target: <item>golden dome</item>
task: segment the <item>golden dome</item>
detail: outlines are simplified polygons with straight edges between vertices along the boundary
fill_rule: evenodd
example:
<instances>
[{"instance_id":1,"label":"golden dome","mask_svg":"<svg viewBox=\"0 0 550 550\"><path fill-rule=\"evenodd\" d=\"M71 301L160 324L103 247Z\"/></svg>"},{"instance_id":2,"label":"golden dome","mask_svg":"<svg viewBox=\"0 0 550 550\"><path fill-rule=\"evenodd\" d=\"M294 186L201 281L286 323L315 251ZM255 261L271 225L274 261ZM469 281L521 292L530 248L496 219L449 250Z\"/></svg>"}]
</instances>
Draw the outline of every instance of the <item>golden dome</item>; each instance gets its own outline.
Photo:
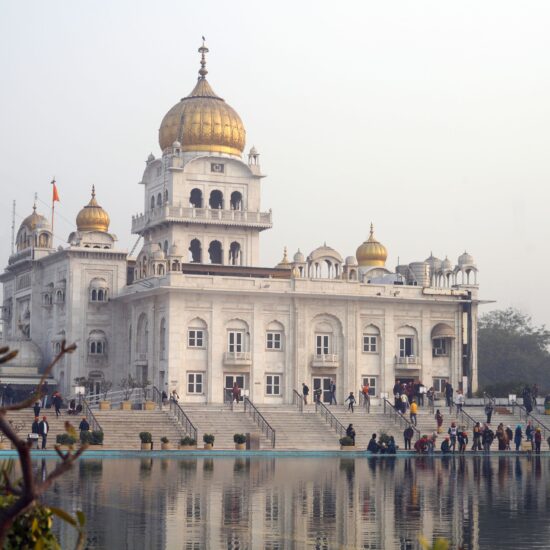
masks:
<instances>
[{"instance_id":1,"label":"golden dome","mask_svg":"<svg viewBox=\"0 0 550 550\"><path fill-rule=\"evenodd\" d=\"M373 225L371 222L370 231L370 235L368 239L359 246L356 252L356 256L359 266L368 267L366 266L379 267L384 267L388 253L386 247L376 240L373 233Z\"/></svg>"},{"instance_id":2,"label":"golden dome","mask_svg":"<svg viewBox=\"0 0 550 550\"><path fill-rule=\"evenodd\" d=\"M240 156L244 149L246 133L242 122L236 111L214 92L206 79L207 73L205 55L209 50L205 47L203 42L202 47L198 50L201 54L201 65L198 82L190 94L170 109L163 119L159 131L159 143L162 151L168 148L176 141L181 143L183 151L200 151L230 154Z\"/></svg>"},{"instance_id":3,"label":"golden dome","mask_svg":"<svg viewBox=\"0 0 550 550\"><path fill-rule=\"evenodd\" d=\"M78 214L76 220L77 230L81 232L90 231L108 232L110 221L109 215L107 213L101 206L99 206L95 198L95 186L92 186L92 195L89 202Z\"/></svg>"},{"instance_id":4,"label":"golden dome","mask_svg":"<svg viewBox=\"0 0 550 550\"><path fill-rule=\"evenodd\" d=\"M37 213L36 208L36 203L33 206L33 212L22 221L20 228L26 227L31 232L38 228L50 229L50 224L46 217L42 215Z\"/></svg>"},{"instance_id":5,"label":"golden dome","mask_svg":"<svg viewBox=\"0 0 550 550\"><path fill-rule=\"evenodd\" d=\"M292 269L292 266L288 259L287 251L287 247L285 246L282 260L277 264L276 268L283 269Z\"/></svg>"}]
</instances>

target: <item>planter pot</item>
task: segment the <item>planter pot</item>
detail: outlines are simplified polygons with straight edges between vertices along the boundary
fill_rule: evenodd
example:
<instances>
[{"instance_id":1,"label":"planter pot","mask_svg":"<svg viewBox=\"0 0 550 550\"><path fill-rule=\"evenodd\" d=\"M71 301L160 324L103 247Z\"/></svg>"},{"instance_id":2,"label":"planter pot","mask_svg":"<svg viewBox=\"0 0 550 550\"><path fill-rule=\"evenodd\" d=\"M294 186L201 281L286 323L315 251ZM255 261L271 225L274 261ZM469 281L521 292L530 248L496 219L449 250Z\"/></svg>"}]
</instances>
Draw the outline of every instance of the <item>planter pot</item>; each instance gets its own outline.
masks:
<instances>
[{"instance_id":1,"label":"planter pot","mask_svg":"<svg viewBox=\"0 0 550 550\"><path fill-rule=\"evenodd\" d=\"M238 450L245 450L246 448L246 443L235 443L235 449Z\"/></svg>"},{"instance_id":2,"label":"planter pot","mask_svg":"<svg viewBox=\"0 0 550 550\"><path fill-rule=\"evenodd\" d=\"M92 451L103 450L103 445L95 445L90 444L87 448L87 451Z\"/></svg>"},{"instance_id":3,"label":"planter pot","mask_svg":"<svg viewBox=\"0 0 550 550\"><path fill-rule=\"evenodd\" d=\"M0 450L4 450L11 449L11 442L9 441L3 441L1 442L0 443Z\"/></svg>"},{"instance_id":4,"label":"planter pot","mask_svg":"<svg viewBox=\"0 0 550 550\"><path fill-rule=\"evenodd\" d=\"M141 450L145 450L145 451L153 449L152 448L152 443L141 443Z\"/></svg>"},{"instance_id":5,"label":"planter pot","mask_svg":"<svg viewBox=\"0 0 550 550\"><path fill-rule=\"evenodd\" d=\"M65 451L73 450L75 447L75 445L71 446L65 445L58 445L59 449Z\"/></svg>"},{"instance_id":6,"label":"planter pot","mask_svg":"<svg viewBox=\"0 0 550 550\"><path fill-rule=\"evenodd\" d=\"M197 446L195 445L179 445L179 450L196 450L197 448Z\"/></svg>"},{"instance_id":7,"label":"planter pot","mask_svg":"<svg viewBox=\"0 0 550 550\"><path fill-rule=\"evenodd\" d=\"M168 443L161 443L161 450L169 450L171 449L171 445L168 441Z\"/></svg>"},{"instance_id":8,"label":"planter pot","mask_svg":"<svg viewBox=\"0 0 550 550\"><path fill-rule=\"evenodd\" d=\"M204 449L207 450L212 450L213 448L213 444L211 443L205 443L204 445Z\"/></svg>"},{"instance_id":9,"label":"planter pot","mask_svg":"<svg viewBox=\"0 0 550 550\"><path fill-rule=\"evenodd\" d=\"M355 451L356 449L354 445L350 445L346 446L341 445L340 450L343 451Z\"/></svg>"},{"instance_id":10,"label":"planter pot","mask_svg":"<svg viewBox=\"0 0 550 550\"><path fill-rule=\"evenodd\" d=\"M153 401L146 401L144 405L145 410L147 411L151 411L155 410L156 406L156 403Z\"/></svg>"},{"instance_id":11,"label":"planter pot","mask_svg":"<svg viewBox=\"0 0 550 550\"><path fill-rule=\"evenodd\" d=\"M124 411L132 410L132 402L130 401L122 401L120 406L121 410L126 410Z\"/></svg>"},{"instance_id":12,"label":"planter pot","mask_svg":"<svg viewBox=\"0 0 550 550\"><path fill-rule=\"evenodd\" d=\"M111 403L107 401L100 401L99 404L99 410L105 411L110 410L111 410Z\"/></svg>"}]
</instances>

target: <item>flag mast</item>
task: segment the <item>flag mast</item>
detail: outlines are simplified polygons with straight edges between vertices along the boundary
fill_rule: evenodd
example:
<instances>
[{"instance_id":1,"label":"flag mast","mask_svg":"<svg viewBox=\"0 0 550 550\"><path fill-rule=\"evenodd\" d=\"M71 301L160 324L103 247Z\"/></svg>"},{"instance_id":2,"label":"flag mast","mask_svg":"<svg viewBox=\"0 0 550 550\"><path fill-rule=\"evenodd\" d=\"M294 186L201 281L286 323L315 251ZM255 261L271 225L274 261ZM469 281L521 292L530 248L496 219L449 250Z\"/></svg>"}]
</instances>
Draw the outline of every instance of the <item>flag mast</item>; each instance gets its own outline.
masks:
<instances>
[{"instance_id":1,"label":"flag mast","mask_svg":"<svg viewBox=\"0 0 550 550\"><path fill-rule=\"evenodd\" d=\"M55 202L60 200L59 197L56 185L55 175L51 181L52 187L53 185L52 196L52 208L51 221L52 243L52 249L54 246L53 247L54 240L54 224Z\"/></svg>"}]
</instances>

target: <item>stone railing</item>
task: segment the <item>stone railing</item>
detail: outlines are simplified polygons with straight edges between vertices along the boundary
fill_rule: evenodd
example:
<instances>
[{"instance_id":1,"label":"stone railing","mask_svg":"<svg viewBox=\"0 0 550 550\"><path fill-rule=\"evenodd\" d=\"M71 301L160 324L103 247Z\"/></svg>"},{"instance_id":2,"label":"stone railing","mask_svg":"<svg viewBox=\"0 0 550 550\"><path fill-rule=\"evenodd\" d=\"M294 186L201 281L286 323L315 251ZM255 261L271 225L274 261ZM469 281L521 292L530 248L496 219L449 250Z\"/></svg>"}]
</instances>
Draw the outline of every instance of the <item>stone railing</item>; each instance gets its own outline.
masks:
<instances>
[{"instance_id":1,"label":"stone railing","mask_svg":"<svg viewBox=\"0 0 550 550\"><path fill-rule=\"evenodd\" d=\"M314 354L311 361L312 367L339 367L339 354Z\"/></svg>"},{"instance_id":2,"label":"stone railing","mask_svg":"<svg viewBox=\"0 0 550 550\"><path fill-rule=\"evenodd\" d=\"M415 365L419 364L419 359L415 356L408 356L404 357L395 357L395 364L398 365Z\"/></svg>"},{"instance_id":3,"label":"stone railing","mask_svg":"<svg viewBox=\"0 0 550 550\"><path fill-rule=\"evenodd\" d=\"M224 364L230 366L250 366L252 363L252 356L250 352L224 352Z\"/></svg>"}]
</instances>

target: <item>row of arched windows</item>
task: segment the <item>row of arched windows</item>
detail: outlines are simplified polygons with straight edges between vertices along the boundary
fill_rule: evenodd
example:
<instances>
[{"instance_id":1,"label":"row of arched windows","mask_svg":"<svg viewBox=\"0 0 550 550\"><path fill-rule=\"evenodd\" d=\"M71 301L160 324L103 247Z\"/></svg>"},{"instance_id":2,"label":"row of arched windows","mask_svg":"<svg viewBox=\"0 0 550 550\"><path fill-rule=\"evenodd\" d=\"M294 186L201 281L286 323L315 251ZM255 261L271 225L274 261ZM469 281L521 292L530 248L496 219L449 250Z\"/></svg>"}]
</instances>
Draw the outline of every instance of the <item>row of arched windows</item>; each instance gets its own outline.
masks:
<instances>
[{"instance_id":1,"label":"row of arched windows","mask_svg":"<svg viewBox=\"0 0 550 550\"><path fill-rule=\"evenodd\" d=\"M211 209L225 209L226 207L224 196L222 191L218 190L211 190L209 197L208 204ZM193 188L189 197L189 206L196 208L204 208L203 192L197 188ZM235 191L230 194L229 207L230 210L243 210L243 196L239 191Z\"/></svg>"},{"instance_id":2,"label":"row of arched windows","mask_svg":"<svg viewBox=\"0 0 550 550\"><path fill-rule=\"evenodd\" d=\"M90 333L88 340L88 351L89 355L102 356L107 354L107 341L105 333L103 331L95 330Z\"/></svg>"},{"instance_id":3,"label":"row of arched windows","mask_svg":"<svg viewBox=\"0 0 550 550\"><path fill-rule=\"evenodd\" d=\"M208 257L211 264L223 264L224 253L222 244L219 240L214 240L209 243L208 250ZM189 261L192 263L204 263L202 243L198 238L191 240L188 250L189 252ZM242 265L242 257L241 246L238 242L234 241L230 243L228 252L226 265Z\"/></svg>"},{"instance_id":4,"label":"row of arched windows","mask_svg":"<svg viewBox=\"0 0 550 550\"><path fill-rule=\"evenodd\" d=\"M168 196L169 198L168 190L164 190L163 194L159 192L156 196L156 198L153 194L150 199L150 210L154 210L155 206L160 207L164 204L168 204Z\"/></svg>"},{"instance_id":5,"label":"row of arched windows","mask_svg":"<svg viewBox=\"0 0 550 550\"><path fill-rule=\"evenodd\" d=\"M89 298L90 302L99 303L108 302L109 298L109 290L108 285L105 279L100 278L96 278L91 281L89 289Z\"/></svg>"}]
</instances>

